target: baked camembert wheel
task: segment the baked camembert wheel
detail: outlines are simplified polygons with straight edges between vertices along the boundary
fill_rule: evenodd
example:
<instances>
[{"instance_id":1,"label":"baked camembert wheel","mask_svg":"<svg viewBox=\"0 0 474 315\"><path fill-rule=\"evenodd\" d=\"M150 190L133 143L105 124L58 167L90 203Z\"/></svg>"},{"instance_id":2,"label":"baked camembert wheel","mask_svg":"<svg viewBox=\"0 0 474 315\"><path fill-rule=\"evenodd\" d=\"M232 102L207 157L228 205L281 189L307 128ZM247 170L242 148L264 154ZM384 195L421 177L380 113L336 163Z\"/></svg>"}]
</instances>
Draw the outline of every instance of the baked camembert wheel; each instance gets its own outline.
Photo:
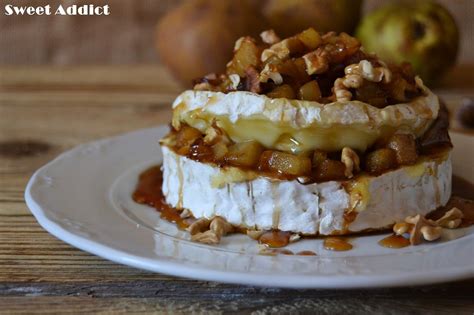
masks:
<instances>
[{"instance_id":1,"label":"baked camembert wheel","mask_svg":"<svg viewBox=\"0 0 474 315\"><path fill-rule=\"evenodd\" d=\"M197 81L193 90L185 91L173 102L172 130L161 141L163 156L163 179L162 190L166 203L179 210L184 210L208 226L215 217L241 231L259 231L278 230L303 235L338 235L391 228L396 223L411 215L425 215L448 202L451 194L451 145L447 130L447 114L437 97L412 73L409 65L388 65L373 55L364 52L358 40L344 33L328 33L322 36L312 28L282 41L273 31L262 32L262 42L249 37L242 37L236 42L233 59L228 63L225 75L210 74Z\"/></svg>"}]
</instances>

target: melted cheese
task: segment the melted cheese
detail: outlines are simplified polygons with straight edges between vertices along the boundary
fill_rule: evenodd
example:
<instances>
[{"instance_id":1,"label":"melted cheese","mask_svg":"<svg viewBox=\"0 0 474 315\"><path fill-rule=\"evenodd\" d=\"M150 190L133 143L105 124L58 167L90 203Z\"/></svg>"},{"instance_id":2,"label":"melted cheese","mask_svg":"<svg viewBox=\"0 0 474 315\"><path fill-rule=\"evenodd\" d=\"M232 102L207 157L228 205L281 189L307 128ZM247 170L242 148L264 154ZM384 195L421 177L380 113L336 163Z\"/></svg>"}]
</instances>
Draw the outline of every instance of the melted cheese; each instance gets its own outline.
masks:
<instances>
[{"instance_id":1,"label":"melted cheese","mask_svg":"<svg viewBox=\"0 0 474 315\"><path fill-rule=\"evenodd\" d=\"M328 151L337 151L347 146L360 151L364 151L379 139L387 137L395 132L413 133L416 137L422 135L438 115L439 105L438 98L417 79L418 86L423 89L425 96L419 97L408 103L393 105L380 109L359 101L337 102L326 104L301 100L273 99L263 95L240 91L228 93L205 91L185 91L173 103L173 126L178 129L181 123L186 123L204 132L214 121L236 142L256 140L268 148L292 152L298 152L317 149Z\"/></svg>"}]
</instances>

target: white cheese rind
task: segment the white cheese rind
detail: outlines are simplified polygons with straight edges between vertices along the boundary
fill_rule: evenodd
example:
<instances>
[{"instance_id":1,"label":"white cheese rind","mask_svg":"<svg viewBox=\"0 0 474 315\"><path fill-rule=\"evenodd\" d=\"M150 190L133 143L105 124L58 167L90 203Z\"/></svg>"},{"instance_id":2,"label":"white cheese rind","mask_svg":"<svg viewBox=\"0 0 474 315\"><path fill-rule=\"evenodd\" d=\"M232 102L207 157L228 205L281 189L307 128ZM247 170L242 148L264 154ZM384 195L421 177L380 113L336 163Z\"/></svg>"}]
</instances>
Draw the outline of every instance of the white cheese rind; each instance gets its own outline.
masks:
<instances>
[{"instance_id":1,"label":"white cheese rind","mask_svg":"<svg viewBox=\"0 0 474 315\"><path fill-rule=\"evenodd\" d=\"M359 101L348 101L325 104L309 101L284 99L286 98L275 99L249 92L236 92L224 93L220 92L187 90L177 97L173 104L173 109L177 109L178 118L184 117L185 114L198 110L200 114L222 117L227 117L232 124L241 119L264 119L274 123L284 124L297 129L307 128L315 125L325 128L340 125L367 125L367 127L378 128L385 126L399 126L406 125L415 130L426 125L426 121L432 121L437 117L439 108L438 98L431 92L426 96L418 98L409 103L402 103L385 107L380 109Z\"/></svg>"},{"instance_id":2,"label":"white cheese rind","mask_svg":"<svg viewBox=\"0 0 474 315\"><path fill-rule=\"evenodd\" d=\"M425 214L447 203L451 193L451 163L449 155L444 161L430 161L422 162L417 166L401 168L366 180L368 193L367 205L348 226L343 215L350 207L351 195L340 182L336 181L315 184L303 185L296 181L285 181L259 177L247 181L229 182L221 187L213 187L213 177L222 176L223 169L210 164L200 163L176 154L163 145L163 192L167 203L174 207L190 209L196 218L220 216L232 224L244 227L267 230L273 228L297 233L330 235L336 233L346 233L385 228L409 215L420 213Z\"/></svg>"},{"instance_id":3,"label":"white cheese rind","mask_svg":"<svg viewBox=\"0 0 474 315\"><path fill-rule=\"evenodd\" d=\"M395 132L410 133L417 137L423 134L438 116L439 106L438 98L417 77L417 84L426 94L409 102L378 108L359 101L340 101L328 104L322 104L314 101L292 100L284 98L273 99L263 95L240 91L226 93L207 91L186 91L177 97L173 104L173 125L177 130L183 122L204 132L214 121L236 142L256 140L268 148L287 151L279 146L280 137L293 137L301 145L301 151L319 149L327 151L337 151L346 146L363 151L378 139L388 136Z\"/></svg>"},{"instance_id":4,"label":"white cheese rind","mask_svg":"<svg viewBox=\"0 0 474 315\"><path fill-rule=\"evenodd\" d=\"M432 161L427 161L416 166L406 167L400 169L380 176L369 182L369 199L366 207L364 211L359 212L355 221L349 225L349 230L358 231L369 228L369 223L375 227L382 227L391 225L395 222L399 222L408 216L416 214L420 214L425 215L439 207L445 205L448 201L451 195L452 171L452 166L450 157L442 162Z\"/></svg>"}]
</instances>

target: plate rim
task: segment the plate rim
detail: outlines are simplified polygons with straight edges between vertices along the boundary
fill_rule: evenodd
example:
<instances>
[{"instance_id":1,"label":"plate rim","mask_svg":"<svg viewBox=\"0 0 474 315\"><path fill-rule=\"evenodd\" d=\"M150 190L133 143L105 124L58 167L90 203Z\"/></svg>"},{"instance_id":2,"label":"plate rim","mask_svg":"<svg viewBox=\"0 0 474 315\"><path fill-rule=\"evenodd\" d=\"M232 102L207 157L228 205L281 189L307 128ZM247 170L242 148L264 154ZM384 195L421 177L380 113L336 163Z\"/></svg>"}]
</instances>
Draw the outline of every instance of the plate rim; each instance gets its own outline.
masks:
<instances>
[{"instance_id":1,"label":"plate rim","mask_svg":"<svg viewBox=\"0 0 474 315\"><path fill-rule=\"evenodd\" d=\"M25 189L25 201L32 214L41 226L49 233L58 239L81 250L113 262L153 272L192 279L225 283L250 285L262 287L273 287L303 289L343 289L368 288L397 287L419 285L424 285L470 278L474 278L474 265L463 268L443 268L441 274L438 270L422 271L416 270L400 274L378 275L373 276L367 275L307 275L281 274L274 278L271 274L260 274L231 271L223 271L204 267L195 263L191 266L182 263L175 259L167 261L156 258L149 258L134 254L102 244L99 240L90 240L63 227L47 217L46 211L35 199L31 193L32 188L38 181L39 175L60 160L87 146L111 141L117 138L129 136L135 133L142 133L167 127L165 124L155 127L137 130L81 144L63 152L34 172Z\"/></svg>"}]
</instances>

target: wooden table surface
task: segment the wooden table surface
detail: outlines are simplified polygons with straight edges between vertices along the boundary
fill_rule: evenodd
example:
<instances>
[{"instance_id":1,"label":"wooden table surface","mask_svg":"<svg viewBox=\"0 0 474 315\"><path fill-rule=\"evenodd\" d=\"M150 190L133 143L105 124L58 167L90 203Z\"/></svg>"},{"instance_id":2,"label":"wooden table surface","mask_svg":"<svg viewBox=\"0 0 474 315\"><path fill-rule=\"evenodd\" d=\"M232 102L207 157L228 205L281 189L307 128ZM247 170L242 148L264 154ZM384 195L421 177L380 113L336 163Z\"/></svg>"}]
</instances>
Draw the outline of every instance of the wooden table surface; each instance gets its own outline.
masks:
<instances>
[{"instance_id":1,"label":"wooden table surface","mask_svg":"<svg viewBox=\"0 0 474 315\"><path fill-rule=\"evenodd\" d=\"M62 152L78 144L104 137L168 122L170 117L170 103L181 90L159 66L126 66L120 67L78 67L62 68L0 67L0 314L53 312L60 313L96 312L109 313L147 312L170 313L293 313L297 312L338 313L356 312L361 313L461 313L472 314L474 310L474 279L451 283L420 287L368 290L292 290L269 288L260 288L183 279L143 271L116 264L81 251L58 240L43 230L36 222L24 202L24 188L30 176L36 169ZM473 97L472 67L466 66L454 71L443 89L437 91L455 108L464 97Z\"/></svg>"}]
</instances>

